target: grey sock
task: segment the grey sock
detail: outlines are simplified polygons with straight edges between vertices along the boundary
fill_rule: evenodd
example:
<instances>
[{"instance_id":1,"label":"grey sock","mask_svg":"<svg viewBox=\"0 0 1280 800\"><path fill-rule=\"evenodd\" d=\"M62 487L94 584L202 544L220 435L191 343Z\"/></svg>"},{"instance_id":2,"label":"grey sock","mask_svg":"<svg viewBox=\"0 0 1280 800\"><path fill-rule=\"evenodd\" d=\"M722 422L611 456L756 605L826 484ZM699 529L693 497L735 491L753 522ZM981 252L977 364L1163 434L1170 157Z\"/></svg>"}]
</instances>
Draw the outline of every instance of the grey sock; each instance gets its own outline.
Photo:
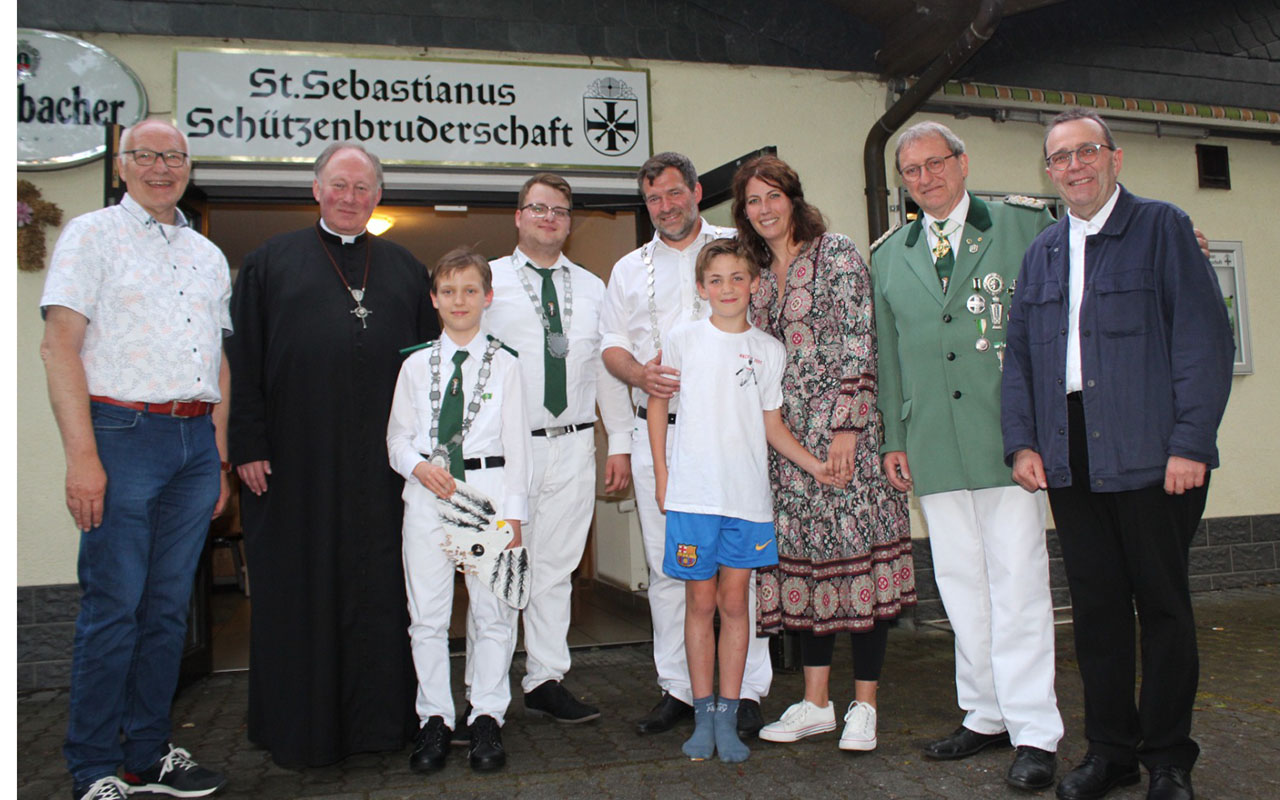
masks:
<instances>
[{"instance_id":1,"label":"grey sock","mask_svg":"<svg viewBox=\"0 0 1280 800\"><path fill-rule=\"evenodd\" d=\"M739 699L720 699L714 717L715 745L720 760L729 763L743 762L750 756L750 749L739 739L737 731L737 716Z\"/></svg>"},{"instance_id":2,"label":"grey sock","mask_svg":"<svg viewBox=\"0 0 1280 800\"><path fill-rule=\"evenodd\" d=\"M710 759L715 752L716 738L715 728L716 710L716 702L713 694L703 698L693 698L693 705L695 712L695 729L693 734L682 746L683 752L692 760L698 761Z\"/></svg>"}]
</instances>

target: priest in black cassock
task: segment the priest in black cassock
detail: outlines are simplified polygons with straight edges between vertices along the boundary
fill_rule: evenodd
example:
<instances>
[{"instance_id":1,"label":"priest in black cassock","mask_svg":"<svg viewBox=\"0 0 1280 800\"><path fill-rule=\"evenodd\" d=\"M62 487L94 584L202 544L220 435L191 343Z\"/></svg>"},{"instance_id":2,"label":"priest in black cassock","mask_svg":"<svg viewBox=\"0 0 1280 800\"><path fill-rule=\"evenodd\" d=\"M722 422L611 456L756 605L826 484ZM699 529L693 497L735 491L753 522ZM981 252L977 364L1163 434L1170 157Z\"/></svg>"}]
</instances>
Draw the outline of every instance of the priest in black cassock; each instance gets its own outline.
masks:
<instances>
[{"instance_id":1,"label":"priest in black cassock","mask_svg":"<svg viewBox=\"0 0 1280 800\"><path fill-rule=\"evenodd\" d=\"M242 481L241 512L253 582L248 735L283 767L327 765L359 752L400 750L418 730L414 706L416 680L411 659L401 541L403 479L388 466L385 431L403 348L439 336L425 267L404 248L366 233L365 226L381 196L382 174L378 159L356 144L331 145L316 161L313 193L320 206L320 220L311 227L272 238L244 260L231 301L235 335L225 342L232 373L230 456Z\"/></svg>"}]
</instances>

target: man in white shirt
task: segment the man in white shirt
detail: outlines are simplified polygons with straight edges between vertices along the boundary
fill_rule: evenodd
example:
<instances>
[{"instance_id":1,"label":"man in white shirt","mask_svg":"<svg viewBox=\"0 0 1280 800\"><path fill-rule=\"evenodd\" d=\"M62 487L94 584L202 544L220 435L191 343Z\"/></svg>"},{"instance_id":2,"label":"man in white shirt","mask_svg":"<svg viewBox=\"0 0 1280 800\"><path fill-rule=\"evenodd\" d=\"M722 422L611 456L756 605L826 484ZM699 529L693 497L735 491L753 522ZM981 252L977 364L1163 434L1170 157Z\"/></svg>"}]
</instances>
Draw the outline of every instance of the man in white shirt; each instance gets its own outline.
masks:
<instances>
[{"instance_id":1,"label":"man in white shirt","mask_svg":"<svg viewBox=\"0 0 1280 800\"><path fill-rule=\"evenodd\" d=\"M484 316L484 328L518 352L533 443L533 459L529 522L522 531L533 569L529 602L523 613L526 673L522 681L526 711L565 723L582 723L599 718L598 709L575 698L561 683L571 664L567 638L571 608L572 573L581 560L594 509L596 482L594 424L598 402L608 437L605 491L623 490L630 481L630 427L632 414L625 386L605 370L600 358L599 317L606 290L602 280L566 258L561 251L571 231L572 189L564 179L550 172L531 176L520 192L514 217L518 235L515 252L492 261L494 300Z\"/></svg>"},{"instance_id":2,"label":"man in white shirt","mask_svg":"<svg viewBox=\"0 0 1280 800\"><path fill-rule=\"evenodd\" d=\"M221 352L223 336L230 333L230 279L226 259L216 246L190 227L177 205L187 185L191 169L185 137L169 123L146 119L123 133L118 167L128 190L121 203L75 218L63 230L53 254L41 302L46 328L41 346L51 402L66 454L66 503L81 534L78 573L82 594L77 618L65 755L76 799L103 800L141 791L202 798L225 785L225 776L196 765L187 751L170 743L172 702L184 647L192 581L212 516L222 510L229 492L225 476L228 369Z\"/></svg>"},{"instance_id":3,"label":"man in white shirt","mask_svg":"<svg viewBox=\"0 0 1280 800\"><path fill-rule=\"evenodd\" d=\"M663 697L637 725L639 734L663 732L693 714L691 690L684 645L685 592L683 582L667 577L662 570L665 541L665 517L656 504L653 467L644 405L650 395L670 399L679 387L678 371L661 365L660 342L669 329L679 322L707 317L708 308L698 297L695 284L695 261L703 246L716 239L735 236L735 230L711 225L697 214L703 191L691 161L680 153L666 152L651 156L639 170L637 181L655 230L654 239L620 259L613 268L601 320L603 360L610 372L633 388L639 421L633 426L632 445L635 494L650 575L648 597L654 629L654 660ZM742 737L753 737L763 725L758 699L767 694L772 678L767 639L751 637L739 706L738 729ZM678 413L676 401L669 406L669 425ZM755 591L749 593L754 617Z\"/></svg>"}]
</instances>

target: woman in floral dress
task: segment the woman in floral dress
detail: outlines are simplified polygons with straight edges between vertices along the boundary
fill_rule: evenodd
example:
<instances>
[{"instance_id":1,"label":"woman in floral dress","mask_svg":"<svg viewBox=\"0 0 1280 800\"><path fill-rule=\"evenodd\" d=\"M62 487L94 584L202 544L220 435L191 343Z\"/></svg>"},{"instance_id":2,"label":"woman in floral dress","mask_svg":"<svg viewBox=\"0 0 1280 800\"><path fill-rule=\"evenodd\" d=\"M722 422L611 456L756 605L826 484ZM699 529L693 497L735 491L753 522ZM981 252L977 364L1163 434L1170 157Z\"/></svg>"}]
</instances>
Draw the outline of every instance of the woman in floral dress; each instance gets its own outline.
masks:
<instances>
[{"instance_id":1,"label":"woman in floral dress","mask_svg":"<svg viewBox=\"0 0 1280 800\"><path fill-rule=\"evenodd\" d=\"M782 413L790 429L811 453L825 457L839 478L850 480L844 488L825 487L789 462L770 453L779 566L759 573L758 602L761 630L770 633L792 630L800 635L806 696L760 732L761 739L787 742L836 729L828 688L835 634L846 631L853 635L855 699L849 704L839 747L846 750L870 750L876 747L876 692L887 639L887 622L916 601L906 494L891 488L880 466L881 423L875 405L876 344L869 270L848 237L827 232L820 211L805 201L798 175L774 156L761 156L741 166L733 181L733 214L739 234L763 269L761 284L752 301L753 323L781 340L787 348Z\"/></svg>"}]
</instances>

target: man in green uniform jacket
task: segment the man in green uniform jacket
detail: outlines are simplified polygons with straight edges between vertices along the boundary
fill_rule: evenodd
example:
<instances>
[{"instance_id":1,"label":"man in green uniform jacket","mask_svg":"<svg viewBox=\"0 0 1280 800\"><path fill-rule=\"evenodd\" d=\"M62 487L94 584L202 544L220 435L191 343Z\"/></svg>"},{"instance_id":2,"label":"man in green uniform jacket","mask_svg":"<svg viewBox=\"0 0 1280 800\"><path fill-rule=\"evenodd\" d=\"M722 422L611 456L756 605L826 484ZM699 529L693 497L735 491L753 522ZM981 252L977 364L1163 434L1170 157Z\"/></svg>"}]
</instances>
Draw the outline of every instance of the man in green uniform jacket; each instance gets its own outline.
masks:
<instances>
[{"instance_id":1,"label":"man in green uniform jacket","mask_svg":"<svg viewBox=\"0 0 1280 800\"><path fill-rule=\"evenodd\" d=\"M1019 491L1004 460L1000 420L1000 380L1007 313L1024 250L1053 219L1040 201L1013 197L991 204L965 191L968 163L963 142L943 125L924 121L902 132L895 155L897 170L923 214L873 245L871 262L878 340L879 406L884 422L883 466L892 484L905 491L914 488L929 528L936 582L956 637L956 695L967 716L955 733L926 745L924 755L936 759L964 758L994 744L1018 747L1005 781L1018 789L1037 790L1052 785L1063 727L1054 692L1054 645L1043 495Z\"/></svg>"}]
</instances>

